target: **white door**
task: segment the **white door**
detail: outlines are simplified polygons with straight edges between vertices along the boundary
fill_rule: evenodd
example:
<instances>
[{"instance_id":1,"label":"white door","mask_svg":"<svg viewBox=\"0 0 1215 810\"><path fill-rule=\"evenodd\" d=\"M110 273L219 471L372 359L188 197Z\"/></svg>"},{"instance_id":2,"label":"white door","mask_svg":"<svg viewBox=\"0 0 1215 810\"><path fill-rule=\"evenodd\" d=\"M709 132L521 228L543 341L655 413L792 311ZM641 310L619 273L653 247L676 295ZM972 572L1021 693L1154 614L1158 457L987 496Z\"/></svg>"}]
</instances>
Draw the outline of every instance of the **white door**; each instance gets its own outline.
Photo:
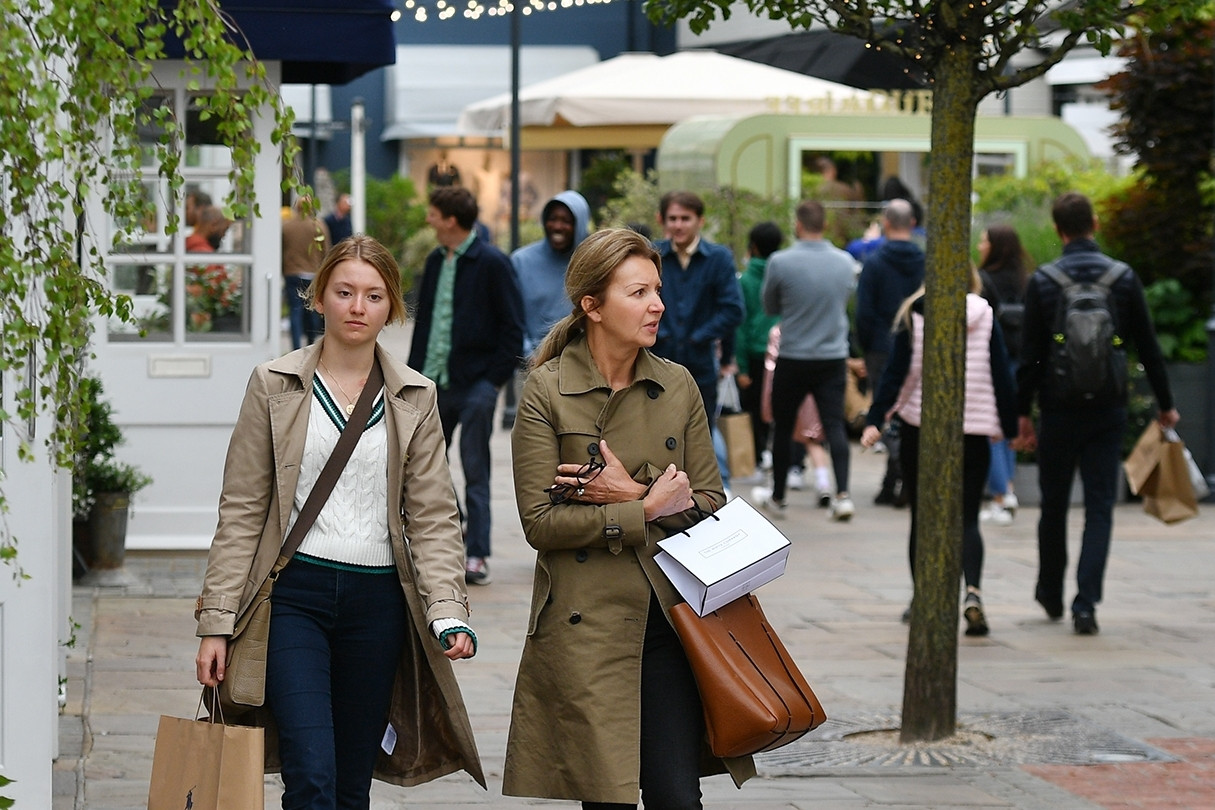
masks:
<instances>
[{"instance_id":1,"label":"white door","mask_svg":"<svg viewBox=\"0 0 1215 810\"><path fill-rule=\"evenodd\" d=\"M156 90L146 104L168 110L179 129L180 169L186 183L175 196L153 167L144 167L141 176L146 195L155 202L156 215L143 221L117 221L102 214L99 201L93 201L90 233L95 247L105 255L111 287L133 298L136 323L98 322L93 369L99 373L127 442L117 450L118 460L133 463L154 479L152 486L134 496L127 548L206 548L214 530L224 454L249 374L255 365L281 353L281 291L280 164L278 150L270 141L271 119L257 116L253 122L261 148L256 163L256 193L261 215L233 221L223 207L230 185L231 151L219 143L212 122L198 112L197 98L205 93L181 77L180 63L166 62L156 68ZM171 236L164 231L171 207L180 217L179 231ZM149 129L140 139L154 141L162 133ZM272 81L277 81L277 63L268 65Z\"/></svg>"}]
</instances>

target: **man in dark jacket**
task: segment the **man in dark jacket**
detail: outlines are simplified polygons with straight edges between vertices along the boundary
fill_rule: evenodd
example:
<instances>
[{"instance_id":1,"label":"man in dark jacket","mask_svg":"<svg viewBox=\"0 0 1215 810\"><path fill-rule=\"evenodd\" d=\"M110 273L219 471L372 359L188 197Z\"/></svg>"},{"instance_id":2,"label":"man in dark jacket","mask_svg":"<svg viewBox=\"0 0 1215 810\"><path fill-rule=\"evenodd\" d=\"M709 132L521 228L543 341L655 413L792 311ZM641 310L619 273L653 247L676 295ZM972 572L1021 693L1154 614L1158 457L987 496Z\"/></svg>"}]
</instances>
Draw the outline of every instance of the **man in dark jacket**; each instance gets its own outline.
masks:
<instances>
[{"instance_id":1,"label":"man in dark jacket","mask_svg":"<svg viewBox=\"0 0 1215 810\"><path fill-rule=\"evenodd\" d=\"M905 199L891 199L884 208L882 222L885 243L866 260L857 284L856 325L857 338L864 357L867 376L872 390L880 378L892 345L892 327L895 316L903 301L918 289L924 280L925 258L923 251L912 239L916 223L913 205ZM897 438L893 430L884 439L889 452L887 468L880 492L875 499L876 504L895 504L901 484L899 471Z\"/></svg>"},{"instance_id":2,"label":"man in dark jacket","mask_svg":"<svg viewBox=\"0 0 1215 810\"><path fill-rule=\"evenodd\" d=\"M1053 621L1063 617L1063 580L1067 563L1066 528L1073 474L1079 466L1084 495L1085 521L1077 570L1078 593L1072 603L1074 631L1084 636L1098 633L1094 607L1101 601L1127 414L1126 392L1117 398L1099 397L1082 406L1063 401L1059 387L1052 374L1051 346L1055 339L1057 309L1062 303L1061 287L1041 269L1031 277L1026 292L1021 364L1018 370L1019 437L1013 445L1018 449L1037 450L1042 511L1038 525L1039 569L1035 598ZM1174 426L1180 418L1174 405L1162 355L1138 277L1128 267L1110 288L1117 337L1133 342L1159 407L1158 421L1164 429ZM1109 270L1113 261L1102 254L1093 238L1098 223L1088 198L1072 191L1059 197L1052 206L1052 216L1063 245L1063 256L1054 264L1076 282L1094 282ZM1038 399L1040 418L1037 433L1030 416L1035 395Z\"/></svg>"},{"instance_id":3,"label":"man in dark jacket","mask_svg":"<svg viewBox=\"0 0 1215 810\"><path fill-rule=\"evenodd\" d=\"M471 192L461 187L439 187L431 192L426 220L436 233L440 246L427 257L415 320L409 364L437 383L440 418L448 445L458 424L461 428L460 457L466 484L465 502L467 563L465 580L471 584L488 584L490 575L486 559L490 554L490 441L498 389L512 377L522 351L522 305L508 256L475 234L478 206Z\"/></svg>"},{"instance_id":4,"label":"man in dark jacket","mask_svg":"<svg viewBox=\"0 0 1215 810\"><path fill-rule=\"evenodd\" d=\"M717 386L721 362L732 363L733 357L719 357L720 342L725 341L732 346L733 333L743 320L743 304L731 250L702 237L701 232L704 222L704 202L692 192L677 191L665 194L661 199L659 214L666 238L653 244L662 257L662 298L666 308L652 352L659 356L684 365L693 376L701 392L712 428L716 420Z\"/></svg>"}]
</instances>

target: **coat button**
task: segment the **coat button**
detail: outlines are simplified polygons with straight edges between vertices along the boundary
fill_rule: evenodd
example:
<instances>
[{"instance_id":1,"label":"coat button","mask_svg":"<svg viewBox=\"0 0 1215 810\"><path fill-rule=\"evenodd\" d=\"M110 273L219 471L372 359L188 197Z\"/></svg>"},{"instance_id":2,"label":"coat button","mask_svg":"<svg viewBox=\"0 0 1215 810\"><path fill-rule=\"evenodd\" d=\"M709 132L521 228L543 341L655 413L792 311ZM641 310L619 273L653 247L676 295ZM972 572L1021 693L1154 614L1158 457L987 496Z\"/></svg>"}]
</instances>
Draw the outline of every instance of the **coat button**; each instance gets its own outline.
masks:
<instances>
[{"instance_id":1,"label":"coat button","mask_svg":"<svg viewBox=\"0 0 1215 810\"><path fill-rule=\"evenodd\" d=\"M582 563L588 559L589 555L587 549L578 549L575 554L575 558L577 562Z\"/></svg>"},{"instance_id":2,"label":"coat button","mask_svg":"<svg viewBox=\"0 0 1215 810\"><path fill-rule=\"evenodd\" d=\"M572 612L569 618L569 624L575 625L579 623L582 619L581 614L576 611Z\"/></svg>"},{"instance_id":3,"label":"coat button","mask_svg":"<svg viewBox=\"0 0 1215 810\"><path fill-rule=\"evenodd\" d=\"M676 449L677 445L677 440L673 437L668 437L665 442L665 445L668 450L672 450Z\"/></svg>"},{"instance_id":4,"label":"coat button","mask_svg":"<svg viewBox=\"0 0 1215 810\"><path fill-rule=\"evenodd\" d=\"M599 455L599 446L598 442L591 442L587 447L587 451L589 455L594 456Z\"/></svg>"},{"instance_id":5,"label":"coat button","mask_svg":"<svg viewBox=\"0 0 1215 810\"><path fill-rule=\"evenodd\" d=\"M660 396L660 390L656 387L652 386L648 388L647 394L650 399L655 400Z\"/></svg>"}]
</instances>

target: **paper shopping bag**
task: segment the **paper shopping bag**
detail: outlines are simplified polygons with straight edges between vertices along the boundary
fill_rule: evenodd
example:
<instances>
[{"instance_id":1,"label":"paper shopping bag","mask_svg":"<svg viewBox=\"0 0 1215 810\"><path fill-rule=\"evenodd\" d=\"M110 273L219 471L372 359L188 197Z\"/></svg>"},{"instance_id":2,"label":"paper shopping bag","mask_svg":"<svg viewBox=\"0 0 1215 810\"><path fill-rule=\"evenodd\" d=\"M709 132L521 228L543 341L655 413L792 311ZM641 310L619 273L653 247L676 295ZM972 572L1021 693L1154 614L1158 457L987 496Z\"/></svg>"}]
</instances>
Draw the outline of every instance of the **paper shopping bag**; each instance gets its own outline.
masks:
<instances>
[{"instance_id":1,"label":"paper shopping bag","mask_svg":"<svg viewBox=\"0 0 1215 810\"><path fill-rule=\"evenodd\" d=\"M726 443L728 467L732 478L745 478L754 474L756 465L751 417L748 412L730 414L721 414L717 420L717 425Z\"/></svg>"},{"instance_id":2,"label":"paper shopping bag","mask_svg":"<svg viewBox=\"0 0 1215 810\"><path fill-rule=\"evenodd\" d=\"M658 542L660 549L654 560L696 613L702 616L781 576L785 570L791 542L745 499L734 498L724 506L695 525Z\"/></svg>"},{"instance_id":3,"label":"paper shopping bag","mask_svg":"<svg viewBox=\"0 0 1215 810\"><path fill-rule=\"evenodd\" d=\"M264 810L264 729L166 716L161 716L157 732L147 810Z\"/></svg>"},{"instance_id":4,"label":"paper shopping bag","mask_svg":"<svg viewBox=\"0 0 1215 810\"><path fill-rule=\"evenodd\" d=\"M1165 442L1163 431L1158 422L1153 419L1143 432L1123 465L1129 488L1134 495L1150 495L1154 489L1153 476L1157 468Z\"/></svg>"},{"instance_id":5,"label":"paper shopping bag","mask_svg":"<svg viewBox=\"0 0 1215 810\"><path fill-rule=\"evenodd\" d=\"M1172 430L1164 433L1165 440L1161 446L1160 457L1151 480L1151 494L1144 494L1144 510L1169 525L1198 515L1197 500L1192 483L1184 445Z\"/></svg>"}]
</instances>

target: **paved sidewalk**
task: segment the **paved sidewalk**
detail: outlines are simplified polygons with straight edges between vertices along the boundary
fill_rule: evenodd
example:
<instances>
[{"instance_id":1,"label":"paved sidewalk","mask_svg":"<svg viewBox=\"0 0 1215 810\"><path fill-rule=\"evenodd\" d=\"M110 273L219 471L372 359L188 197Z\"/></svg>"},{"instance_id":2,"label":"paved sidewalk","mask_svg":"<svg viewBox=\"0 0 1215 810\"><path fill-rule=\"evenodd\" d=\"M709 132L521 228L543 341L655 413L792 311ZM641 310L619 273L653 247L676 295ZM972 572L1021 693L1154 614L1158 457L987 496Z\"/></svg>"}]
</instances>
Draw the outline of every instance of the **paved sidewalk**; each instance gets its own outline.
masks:
<instances>
[{"instance_id":1,"label":"paved sidewalk","mask_svg":"<svg viewBox=\"0 0 1215 810\"><path fill-rule=\"evenodd\" d=\"M707 809L740 808L1023 808L1033 810L1151 807L1215 808L1215 509L1179 526L1164 527L1132 504L1119 506L1098 637L1076 637L1068 622L1051 623L1032 600L1036 563L1036 509L1022 508L1011 527L983 527L987 550L983 592L992 634L983 640L959 636L959 735L941 744L902 746L897 741L907 630L898 620L910 597L906 557L907 512L871 505L886 458L855 451L852 488L859 512L851 524L831 524L810 492L791 493L788 519L781 525L794 543L786 575L759 591L765 607L832 718L805 740L759 758L760 776L737 791L725 776L703 780ZM68 705L61 718L62 757L56 765L56 810L122 810L145 807L155 731L160 713L187 717L197 704L192 611L205 555L131 553L126 568L138 583L127 588L75 588L72 615L81 626L77 647L69 651ZM533 555L522 539L511 492L508 435L500 430L494 437L494 582L471 593L481 653L456 667L490 783L487 793L459 774L410 790L375 784L373 808L576 807L573 803L502 798L501 777L512 687L526 619ZM278 782L268 778L266 808L279 807ZM1077 553L1080 510L1073 509L1071 550Z\"/></svg>"}]
</instances>

